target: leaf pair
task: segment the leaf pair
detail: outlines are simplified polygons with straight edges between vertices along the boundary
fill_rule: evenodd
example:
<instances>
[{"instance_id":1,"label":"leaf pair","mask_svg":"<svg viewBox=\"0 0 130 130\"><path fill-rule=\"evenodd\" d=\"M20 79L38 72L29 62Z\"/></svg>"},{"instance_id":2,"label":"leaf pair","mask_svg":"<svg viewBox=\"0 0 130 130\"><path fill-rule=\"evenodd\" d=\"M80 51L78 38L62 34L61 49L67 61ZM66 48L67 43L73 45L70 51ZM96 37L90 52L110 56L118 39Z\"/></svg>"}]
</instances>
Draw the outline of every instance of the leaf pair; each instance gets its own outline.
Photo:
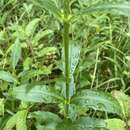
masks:
<instances>
[{"instance_id":1,"label":"leaf pair","mask_svg":"<svg viewBox=\"0 0 130 130\"><path fill-rule=\"evenodd\" d=\"M91 108L95 110L104 111L109 113L113 113L118 115L121 116L122 116L122 110L119 103L115 98L111 96L111 94L106 93L97 91L87 90L83 90L79 92L78 91L72 98L70 102L72 104L74 104L81 107L86 108ZM58 94L52 90L48 87L43 85L41 86L36 85L36 86L21 85L20 87L13 88L13 92L11 93L15 96L14 97L23 101L29 102L54 103L62 103L64 102L64 98L59 94Z\"/></svg>"}]
</instances>

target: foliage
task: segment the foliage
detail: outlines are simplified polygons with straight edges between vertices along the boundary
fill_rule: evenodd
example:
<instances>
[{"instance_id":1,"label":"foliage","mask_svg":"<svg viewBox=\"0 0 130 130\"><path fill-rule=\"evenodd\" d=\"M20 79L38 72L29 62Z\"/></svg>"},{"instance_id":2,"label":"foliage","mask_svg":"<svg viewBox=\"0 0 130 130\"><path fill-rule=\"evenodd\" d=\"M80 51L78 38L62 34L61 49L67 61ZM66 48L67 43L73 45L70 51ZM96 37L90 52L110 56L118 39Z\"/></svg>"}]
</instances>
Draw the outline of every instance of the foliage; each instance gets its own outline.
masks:
<instances>
[{"instance_id":1,"label":"foliage","mask_svg":"<svg viewBox=\"0 0 130 130\"><path fill-rule=\"evenodd\" d=\"M103 0L25 0L1 0L0 3L0 130L31 130L35 129L40 130L105 130L129 130L130 114L130 99L128 95L130 94L130 84L129 80L130 72L130 60L129 56L130 40L130 0Z\"/></svg>"}]
</instances>

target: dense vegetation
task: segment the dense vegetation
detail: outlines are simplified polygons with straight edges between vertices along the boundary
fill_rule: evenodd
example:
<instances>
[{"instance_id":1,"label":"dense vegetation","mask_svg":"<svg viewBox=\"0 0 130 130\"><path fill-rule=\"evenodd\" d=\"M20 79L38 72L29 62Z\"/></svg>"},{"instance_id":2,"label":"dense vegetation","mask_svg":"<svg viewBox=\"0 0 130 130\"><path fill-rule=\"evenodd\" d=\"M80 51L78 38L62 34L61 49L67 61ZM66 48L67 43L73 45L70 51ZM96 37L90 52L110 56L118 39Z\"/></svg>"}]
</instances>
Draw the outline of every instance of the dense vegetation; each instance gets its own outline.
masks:
<instances>
[{"instance_id":1,"label":"dense vegetation","mask_svg":"<svg viewBox=\"0 0 130 130\"><path fill-rule=\"evenodd\" d=\"M130 0L0 0L0 130L130 130L130 44Z\"/></svg>"}]
</instances>

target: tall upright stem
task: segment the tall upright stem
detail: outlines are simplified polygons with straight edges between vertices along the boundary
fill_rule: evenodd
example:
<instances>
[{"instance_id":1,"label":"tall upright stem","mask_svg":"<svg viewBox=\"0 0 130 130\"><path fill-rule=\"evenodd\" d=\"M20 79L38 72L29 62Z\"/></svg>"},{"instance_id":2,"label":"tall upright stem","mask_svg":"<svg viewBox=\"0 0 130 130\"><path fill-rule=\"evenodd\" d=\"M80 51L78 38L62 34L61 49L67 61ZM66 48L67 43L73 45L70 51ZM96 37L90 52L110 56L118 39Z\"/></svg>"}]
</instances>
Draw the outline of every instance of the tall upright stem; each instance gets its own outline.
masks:
<instances>
[{"instance_id":1,"label":"tall upright stem","mask_svg":"<svg viewBox=\"0 0 130 130\"><path fill-rule=\"evenodd\" d=\"M64 19L63 24L64 30L63 35L64 51L65 67L65 74L66 90L66 97L65 108L65 112L66 116L68 115L69 105L69 99L70 101L69 97L70 97L69 93L70 75L70 70L69 55L69 30L70 26L69 17L70 14L69 3L70 0L64 0Z\"/></svg>"}]
</instances>

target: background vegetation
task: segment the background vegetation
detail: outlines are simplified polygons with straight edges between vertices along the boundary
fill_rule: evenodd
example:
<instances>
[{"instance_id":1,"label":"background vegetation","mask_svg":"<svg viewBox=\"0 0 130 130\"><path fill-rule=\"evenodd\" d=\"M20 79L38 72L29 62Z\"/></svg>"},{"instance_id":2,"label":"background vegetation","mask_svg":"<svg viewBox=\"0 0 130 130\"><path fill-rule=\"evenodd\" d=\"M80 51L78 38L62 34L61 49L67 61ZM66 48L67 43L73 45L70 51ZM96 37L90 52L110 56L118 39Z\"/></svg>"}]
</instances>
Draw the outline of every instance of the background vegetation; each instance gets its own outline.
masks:
<instances>
[{"instance_id":1,"label":"background vegetation","mask_svg":"<svg viewBox=\"0 0 130 130\"><path fill-rule=\"evenodd\" d=\"M78 14L82 8L88 8L88 12L92 12L90 6L95 7L100 3L109 3L117 5L120 4L120 10L107 10L104 12L97 12L85 15L79 15L72 20L71 23L69 35L70 41L70 59L76 59L72 65L71 68L74 74L71 79L75 81L70 84L74 87L69 94L73 96L74 90L78 91L83 90L90 89L94 91L89 93L91 97L100 98L96 92L96 90L111 93L114 103L115 97L118 100L121 107L123 115L121 115L120 111L109 108L109 102L106 104L105 109L102 108L102 102L106 102L105 98L101 98L101 103L98 101L98 108L95 106L89 107L85 105L88 100L84 101L74 101L69 108L70 114L66 116L70 121L66 120L62 122L61 119L64 119L65 115L64 103L66 100L62 102L58 102L53 98L47 94L48 90L56 94L52 96L62 101L65 96L65 85L63 73L64 73L62 63L64 63L63 52L63 30L64 26L58 16L54 17L55 10L49 11L45 9L42 9L29 0L0 0L0 130L12 130L16 128L18 130L42 130L52 130L56 127L56 130L74 130L72 129L80 130L80 127L76 129L74 125L78 124L77 118L82 122L82 126L88 122L88 130L129 130L130 122L129 112L130 100L128 95L130 94L130 17L129 19L130 11L130 5L129 0L72 0L70 6L74 13ZM58 9L59 7L62 13L64 5L63 0L53 0L53 1ZM101 123L98 127L98 121L102 120L104 118L108 125L106 129ZM102 97L106 97L110 95L108 93L104 94L101 92ZM85 116L90 116L85 119L80 119L81 116ZM96 104L96 101L88 104L91 105ZM90 117L95 118L92 122ZM72 126L71 121L74 122L73 127ZM60 123L57 128L56 123ZM96 124L94 128L90 128L95 124ZM123 9L121 6L123 1ZM45 98L41 96L45 94ZM85 130L87 127L81 128ZM58 95L60 92L61 96Z\"/></svg>"}]
</instances>

